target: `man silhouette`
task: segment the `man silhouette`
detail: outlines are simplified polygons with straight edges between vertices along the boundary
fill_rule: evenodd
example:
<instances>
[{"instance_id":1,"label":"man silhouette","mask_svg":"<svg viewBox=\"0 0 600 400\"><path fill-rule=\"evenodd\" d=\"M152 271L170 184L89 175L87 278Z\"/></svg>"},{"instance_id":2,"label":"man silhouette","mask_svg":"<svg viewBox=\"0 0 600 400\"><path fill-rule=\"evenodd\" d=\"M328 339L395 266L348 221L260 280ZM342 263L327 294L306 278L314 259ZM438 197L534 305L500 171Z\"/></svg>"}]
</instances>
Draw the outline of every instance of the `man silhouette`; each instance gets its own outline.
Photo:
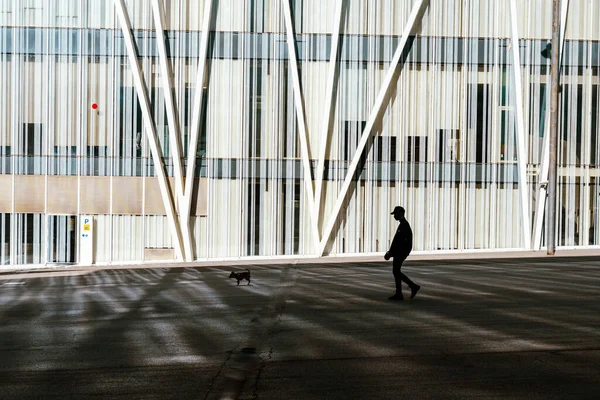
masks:
<instances>
[{"instance_id":1,"label":"man silhouette","mask_svg":"<svg viewBox=\"0 0 600 400\"><path fill-rule=\"evenodd\" d=\"M400 206L396 206L391 214L394 215L394 219L400 222L389 250L384 257L386 261L393 257L393 274L395 279L396 293L388 299L390 300L404 300L401 285L403 280L411 289L411 299L415 297L420 288L420 286L411 281L405 274L401 272L401 268L404 261L408 256L412 249L412 244L413 236L411 228L408 222L405 218L405 209Z\"/></svg>"}]
</instances>

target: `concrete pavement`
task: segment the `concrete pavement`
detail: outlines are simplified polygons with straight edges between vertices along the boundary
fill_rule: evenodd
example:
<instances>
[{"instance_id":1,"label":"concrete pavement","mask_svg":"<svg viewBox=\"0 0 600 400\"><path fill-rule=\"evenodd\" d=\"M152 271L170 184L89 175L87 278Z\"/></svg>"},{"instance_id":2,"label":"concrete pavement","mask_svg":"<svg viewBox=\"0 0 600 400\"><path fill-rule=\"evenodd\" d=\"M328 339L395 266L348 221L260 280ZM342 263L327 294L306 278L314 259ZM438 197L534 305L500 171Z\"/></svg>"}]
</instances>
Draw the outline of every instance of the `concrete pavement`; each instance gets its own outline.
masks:
<instances>
[{"instance_id":1,"label":"concrete pavement","mask_svg":"<svg viewBox=\"0 0 600 400\"><path fill-rule=\"evenodd\" d=\"M600 386L600 258L595 257L408 261L402 270L423 287L415 299L392 303L386 298L393 293L392 263L342 262L331 264L251 264L252 286L239 285L227 278L231 269L223 265L208 267L78 270L47 274L6 274L0 277L0 398L183 398L206 399L237 398L281 399L496 398L597 398Z\"/></svg>"}]
</instances>

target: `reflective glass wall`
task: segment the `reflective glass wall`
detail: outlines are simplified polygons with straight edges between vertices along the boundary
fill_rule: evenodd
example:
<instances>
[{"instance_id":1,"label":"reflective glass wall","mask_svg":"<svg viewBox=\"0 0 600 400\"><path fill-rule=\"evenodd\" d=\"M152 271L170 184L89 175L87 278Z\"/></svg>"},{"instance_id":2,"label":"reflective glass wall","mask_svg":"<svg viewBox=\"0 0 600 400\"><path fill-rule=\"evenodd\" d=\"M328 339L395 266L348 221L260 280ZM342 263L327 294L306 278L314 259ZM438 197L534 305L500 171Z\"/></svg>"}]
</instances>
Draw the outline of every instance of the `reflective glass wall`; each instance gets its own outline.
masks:
<instances>
[{"instance_id":1,"label":"reflective glass wall","mask_svg":"<svg viewBox=\"0 0 600 400\"><path fill-rule=\"evenodd\" d=\"M142 105L118 12L118 0L0 0L0 210L0 261L4 264L37 264L80 261L82 254L79 232L83 215L93 216L93 262L103 263L175 258L177 237L169 221L156 168L164 168L175 213L181 215L182 200L176 196L177 162L171 136L176 135L181 143L184 171L192 156L196 158L194 197L189 223L195 259L271 256L373 253L386 251L397 224L389 214L395 205L403 205L415 233L415 251L479 250L536 248L536 216L545 193L539 190L549 107L552 0L516 1L516 14L510 14L510 0L432 0L426 3L401 50L403 32L418 0L341 0L339 47L335 53L338 0L214 0L208 19L205 0L173 0L162 2L166 36L158 34L151 1L123 1L131 26L162 162L155 167ZM600 7L595 0L570 0L568 6L561 69L557 245L564 247L599 245L598 110ZM159 41L165 42L172 75L172 91L178 127L171 126L159 55ZM397 50L402 54L382 108L376 108ZM209 31L205 81L197 82L203 37ZM193 147L194 103L200 89L204 100L198 114L198 144ZM319 155L324 153L322 195L317 199ZM286 6L295 32L293 49L289 47ZM330 80L334 86L330 108L327 95ZM355 159L355 168L348 185L344 183ZM337 55L331 81L331 54ZM304 140L310 166L306 170ZM363 141L365 127L372 132Z\"/></svg>"}]
</instances>

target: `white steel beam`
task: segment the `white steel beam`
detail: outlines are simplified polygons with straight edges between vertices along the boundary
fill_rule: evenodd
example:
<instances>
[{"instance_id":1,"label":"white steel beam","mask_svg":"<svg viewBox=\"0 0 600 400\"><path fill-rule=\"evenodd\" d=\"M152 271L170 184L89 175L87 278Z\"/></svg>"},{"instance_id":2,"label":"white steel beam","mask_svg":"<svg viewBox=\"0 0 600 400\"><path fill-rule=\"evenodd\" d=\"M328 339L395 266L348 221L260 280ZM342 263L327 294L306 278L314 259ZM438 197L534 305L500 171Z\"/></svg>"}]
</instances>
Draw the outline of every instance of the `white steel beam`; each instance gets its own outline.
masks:
<instances>
[{"instance_id":1,"label":"white steel beam","mask_svg":"<svg viewBox=\"0 0 600 400\"><path fill-rule=\"evenodd\" d=\"M173 199L167 178L157 139L156 128L152 117L147 90L139 62L134 42L130 20L125 7L124 0L114 0L115 10L123 33L125 46L127 51L135 86L139 101L143 117L144 128L148 139L155 168L159 184L161 195L171 230L177 258L183 260L183 250L181 232L175 209L173 203Z\"/></svg>"},{"instance_id":2,"label":"white steel beam","mask_svg":"<svg viewBox=\"0 0 600 400\"><path fill-rule=\"evenodd\" d=\"M388 104L392 83L396 81L395 77L399 63L407 42L421 13L428 4L429 0L417 0L414 4L411 12L409 16L400 41L396 50L387 73L378 94L373 107L370 113L355 154L350 165L344 182L322 236L317 255L321 257L324 253L335 225L338 219L341 208L344 203L354 175L362 154L371 135L374 125L380 117L382 113L384 104Z\"/></svg>"},{"instance_id":3,"label":"white steel beam","mask_svg":"<svg viewBox=\"0 0 600 400\"><path fill-rule=\"evenodd\" d=\"M310 153L303 99L298 70L298 61L296 51L294 30L290 7L290 0L281 0L283 8L285 22L287 34L287 42L289 61L289 70L291 71L294 93L294 100L298 123L301 148L301 157L303 166L305 187L307 193L312 229L312 236L315 249L318 249L319 243L318 217L316 214L316 209L315 202L318 201L314 196L313 184L310 161Z\"/></svg>"},{"instance_id":4,"label":"white steel beam","mask_svg":"<svg viewBox=\"0 0 600 400\"><path fill-rule=\"evenodd\" d=\"M170 145L173 155L175 179L176 183L176 192L179 199L183 194L183 176L181 160L181 156L180 125L176 110L176 105L172 90L173 84L172 70L168 58L165 41L167 38L165 32L165 12L162 4L162 0L152 0L152 6L153 16L157 32L157 46L159 57L159 64L163 87L168 122L170 131L169 137Z\"/></svg>"},{"instance_id":5,"label":"white steel beam","mask_svg":"<svg viewBox=\"0 0 600 400\"><path fill-rule=\"evenodd\" d=\"M337 0L335 14L334 25L332 35L331 50L329 60L329 69L326 87L326 94L325 109L321 134L321 141L319 151L318 164L316 174L316 188L315 197L316 213L318 220L318 226L320 231L321 224L322 190L325 158L328 153L332 132L332 128L334 117L334 107L336 95L336 84L339 69L338 66L339 42L342 24L342 15L344 7L344 0Z\"/></svg>"},{"instance_id":6,"label":"white steel beam","mask_svg":"<svg viewBox=\"0 0 600 400\"><path fill-rule=\"evenodd\" d=\"M180 210L181 220L186 222L182 226L184 237L191 237L191 232L189 223L191 210L191 203L195 180L196 158L200 126L200 120L203 102L207 100L204 97L204 82L206 78L207 69L206 67L208 48L208 42L210 35L210 27L213 11L213 0L205 0L205 4L202 25L202 32L196 82L196 91L194 101L187 156L187 166L184 189L183 204ZM188 255L187 261L193 261L194 257L193 248L191 247L185 251ZM185 246L191 246L191 242Z\"/></svg>"},{"instance_id":7,"label":"white steel beam","mask_svg":"<svg viewBox=\"0 0 600 400\"><path fill-rule=\"evenodd\" d=\"M176 104L173 95L173 82L172 69L168 59L167 51L165 42L167 38L165 31L165 13L162 0L152 0L152 7L154 20L157 32L157 44L161 77L162 79L165 102L169 129L169 140L174 167L175 190L177 201L175 205L177 211L183 202L183 180L182 159L181 134L180 125L176 109ZM183 229L187 233L183 235L184 247L184 259L190 261L189 253L192 247L189 229ZM182 227L189 224L189 218L187 219L180 219L179 222Z\"/></svg>"},{"instance_id":8,"label":"white steel beam","mask_svg":"<svg viewBox=\"0 0 600 400\"><path fill-rule=\"evenodd\" d=\"M520 194L521 222L523 238L523 246L526 250L531 248L531 219L529 204L529 187L527 181L527 163L528 159L527 132L525 131L523 107L523 93L522 72L519 48L519 41L518 20L516 0L510 0L511 30L511 38L513 58L513 66L515 83L514 88L515 107L517 124L518 160L519 194Z\"/></svg>"},{"instance_id":9,"label":"white steel beam","mask_svg":"<svg viewBox=\"0 0 600 400\"><path fill-rule=\"evenodd\" d=\"M533 241L533 249L541 250L541 245L542 227L544 220L547 197L547 186L541 183L548 182L550 144L549 139L550 113L547 106L546 111L542 155L541 169L538 182L539 186L536 204L536 210L534 222ZM561 7L561 25L559 53L559 65L562 65L562 58L565 39L565 34L569 5L569 0L562 0ZM552 85L550 78L546 87L550 88Z\"/></svg>"}]
</instances>

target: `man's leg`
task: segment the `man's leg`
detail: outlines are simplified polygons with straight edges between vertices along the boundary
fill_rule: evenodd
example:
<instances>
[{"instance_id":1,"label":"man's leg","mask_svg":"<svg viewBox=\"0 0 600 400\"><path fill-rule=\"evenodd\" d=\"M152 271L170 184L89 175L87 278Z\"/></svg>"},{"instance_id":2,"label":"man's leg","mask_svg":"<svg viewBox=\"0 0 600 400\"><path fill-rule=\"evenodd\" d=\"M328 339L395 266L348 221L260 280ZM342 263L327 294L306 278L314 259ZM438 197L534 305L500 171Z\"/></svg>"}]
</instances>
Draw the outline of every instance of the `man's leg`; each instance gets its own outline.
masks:
<instances>
[{"instance_id":1,"label":"man's leg","mask_svg":"<svg viewBox=\"0 0 600 400\"><path fill-rule=\"evenodd\" d=\"M393 300L402 300L403 298L402 289L401 284L402 286L402 278L401 267L404 259L398 259L394 258L393 265L393 274L395 279L396 293L388 299Z\"/></svg>"},{"instance_id":2,"label":"man's leg","mask_svg":"<svg viewBox=\"0 0 600 400\"><path fill-rule=\"evenodd\" d=\"M399 273L400 280L404 282L411 288L417 286L409 277L400 271L398 271Z\"/></svg>"},{"instance_id":3,"label":"man's leg","mask_svg":"<svg viewBox=\"0 0 600 400\"><path fill-rule=\"evenodd\" d=\"M401 281L399 284L399 280L404 282L410 287L411 291L411 295L410 297L411 299L415 297L420 288L420 286L414 283L408 276L401 272L400 268L401 268L403 260L402 261L399 266L398 271L394 270L394 275L396 279L397 293L398 291L398 287L402 286L401 285ZM395 264L394 267L395 269Z\"/></svg>"},{"instance_id":4,"label":"man's leg","mask_svg":"<svg viewBox=\"0 0 600 400\"><path fill-rule=\"evenodd\" d=\"M421 287L409 279L404 273L400 272L401 278L402 276L402 281L403 281L409 286L411 290L411 294L410 299L414 298Z\"/></svg>"}]
</instances>

